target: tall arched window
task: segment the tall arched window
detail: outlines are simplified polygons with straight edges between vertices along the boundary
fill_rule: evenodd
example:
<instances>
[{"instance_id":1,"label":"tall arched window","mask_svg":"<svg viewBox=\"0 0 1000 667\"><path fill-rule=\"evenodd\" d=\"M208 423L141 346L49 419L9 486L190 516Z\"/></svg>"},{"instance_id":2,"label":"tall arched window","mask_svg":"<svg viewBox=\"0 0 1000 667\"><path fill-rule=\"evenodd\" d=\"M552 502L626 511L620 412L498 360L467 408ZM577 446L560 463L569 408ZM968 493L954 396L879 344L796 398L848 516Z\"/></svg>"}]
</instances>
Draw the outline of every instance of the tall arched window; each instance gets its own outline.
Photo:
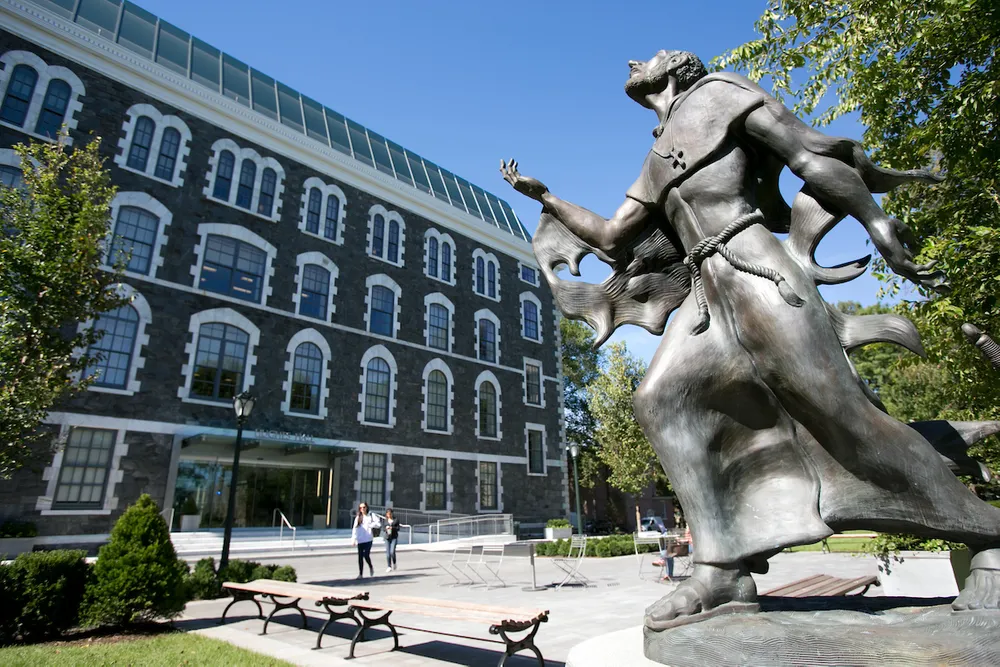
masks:
<instances>
[{"instance_id":1,"label":"tall arched window","mask_svg":"<svg viewBox=\"0 0 1000 667\"><path fill-rule=\"evenodd\" d=\"M220 154L213 192L213 197L224 201L228 201L231 189L233 176L235 165L235 157L231 151L225 150Z\"/></svg>"},{"instance_id":2,"label":"tall arched window","mask_svg":"<svg viewBox=\"0 0 1000 667\"><path fill-rule=\"evenodd\" d=\"M246 158L242 161L237 190L235 205L248 210L251 208L254 190L257 165L252 159Z\"/></svg>"},{"instance_id":3,"label":"tall arched window","mask_svg":"<svg viewBox=\"0 0 1000 667\"><path fill-rule=\"evenodd\" d=\"M438 272L439 262L439 244L437 238L432 237L428 239L428 263L427 267L428 275L435 278L439 276Z\"/></svg>"},{"instance_id":4,"label":"tall arched window","mask_svg":"<svg viewBox=\"0 0 1000 667\"><path fill-rule=\"evenodd\" d=\"M400 231L398 222L391 220L389 224L389 231L386 257L390 262L395 263L399 262L399 231Z\"/></svg>"},{"instance_id":5,"label":"tall arched window","mask_svg":"<svg viewBox=\"0 0 1000 667\"><path fill-rule=\"evenodd\" d=\"M427 387L426 426L428 430L448 432L448 398L449 390L447 377L441 370L433 370L427 377Z\"/></svg>"},{"instance_id":6,"label":"tall arched window","mask_svg":"<svg viewBox=\"0 0 1000 667\"><path fill-rule=\"evenodd\" d=\"M536 340L539 338L538 315L538 308L534 302L527 300L523 302L524 336L532 340Z\"/></svg>"},{"instance_id":7,"label":"tall arched window","mask_svg":"<svg viewBox=\"0 0 1000 667\"><path fill-rule=\"evenodd\" d=\"M306 214L306 231L315 234L319 234L319 227L322 204L322 195L319 189L314 187L310 190Z\"/></svg>"},{"instance_id":8,"label":"tall arched window","mask_svg":"<svg viewBox=\"0 0 1000 667\"><path fill-rule=\"evenodd\" d=\"M317 345L309 342L304 342L295 349L291 390L290 411L311 414L318 414L320 407L320 396L323 367L323 354Z\"/></svg>"},{"instance_id":9,"label":"tall arched window","mask_svg":"<svg viewBox=\"0 0 1000 667\"><path fill-rule=\"evenodd\" d=\"M267 252L246 242L226 236L212 234L207 237L201 271L198 286L202 289L231 296L256 303L261 303L267 265Z\"/></svg>"},{"instance_id":10,"label":"tall arched window","mask_svg":"<svg viewBox=\"0 0 1000 667\"><path fill-rule=\"evenodd\" d=\"M141 171L145 171L155 131L155 124L152 119L146 116L142 116L137 120L132 143L130 147L127 163L128 167Z\"/></svg>"},{"instance_id":11,"label":"tall arched window","mask_svg":"<svg viewBox=\"0 0 1000 667\"><path fill-rule=\"evenodd\" d=\"M265 168L262 173L259 201L258 202L258 214L268 217L272 216L277 179L276 172L270 168Z\"/></svg>"},{"instance_id":12,"label":"tall arched window","mask_svg":"<svg viewBox=\"0 0 1000 667\"><path fill-rule=\"evenodd\" d=\"M156 167L154 171L154 175L159 178L172 181L174 176L177 158L181 142L181 134L177 129L169 127L164 130L161 140L159 154L157 158Z\"/></svg>"},{"instance_id":13,"label":"tall arched window","mask_svg":"<svg viewBox=\"0 0 1000 667\"><path fill-rule=\"evenodd\" d=\"M57 136L63 123L72 92L70 85L65 81L56 78L50 82L46 92L35 129L36 134L52 138Z\"/></svg>"},{"instance_id":14,"label":"tall arched window","mask_svg":"<svg viewBox=\"0 0 1000 667\"><path fill-rule=\"evenodd\" d=\"M450 244L444 243L441 248L441 275L444 280L451 280L452 249Z\"/></svg>"},{"instance_id":15,"label":"tall arched window","mask_svg":"<svg viewBox=\"0 0 1000 667\"><path fill-rule=\"evenodd\" d=\"M371 292L370 332L388 336L394 335L395 295L391 289L381 285L373 285Z\"/></svg>"},{"instance_id":16,"label":"tall arched window","mask_svg":"<svg viewBox=\"0 0 1000 667\"><path fill-rule=\"evenodd\" d=\"M478 331L479 335L478 346L478 358L483 361L495 363L497 359L496 350L496 324L490 320L485 318L481 318L478 323Z\"/></svg>"},{"instance_id":17,"label":"tall arched window","mask_svg":"<svg viewBox=\"0 0 1000 667\"><path fill-rule=\"evenodd\" d=\"M496 389L492 383L493 382L485 381L480 384L478 392L479 400L479 435L482 437L489 437L493 438L497 437L497 396Z\"/></svg>"},{"instance_id":18,"label":"tall arched window","mask_svg":"<svg viewBox=\"0 0 1000 667\"><path fill-rule=\"evenodd\" d=\"M480 257L476 259L476 278L475 289L478 294L486 294L485 285L485 263L484 258Z\"/></svg>"},{"instance_id":19,"label":"tall arched window","mask_svg":"<svg viewBox=\"0 0 1000 667\"><path fill-rule=\"evenodd\" d=\"M299 301L299 314L327 321L331 272L318 265L314 264L307 264L303 268L301 293Z\"/></svg>"},{"instance_id":20,"label":"tall arched window","mask_svg":"<svg viewBox=\"0 0 1000 667\"><path fill-rule=\"evenodd\" d=\"M333 240L337 239L340 210L340 200L336 195L330 194L327 198L327 204L323 236L328 239Z\"/></svg>"},{"instance_id":21,"label":"tall arched window","mask_svg":"<svg viewBox=\"0 0 1000 667\"><path fill-rule=\"evenodd\" d=\"M224 401L233 399L242 389L250 337L247 333L234 326L218 322L210 322L200 326L190 396L199 398Z\"/></svg>"},{"instance_id":22,"label":"tall arched window","mask_svg":"<svg viewBox=\"0 0 1000 667\"><path fill-rule=\"evenodd\" d=\"M385 224L384 217L379 214L374 215L372 245L372 252L375 257L383 257L383 253L385 229L384 230Z\"/></svg>"},{"instance_id":23,"label":"tall arched window","mask_svg":"<svg viewBox=\"0 0 1000 667\"><path fill-rule=\"evenodd\" d=\"M487 288L487 293L490 298L496 298L496 265L492 262L488 262L487 273L487 279L488 283Z\"/></svg>"},{"instance_id":24,"label":"tall arched window","mask_svg":"<svg viewBox=\"0 0 1000 667\"><path fill-rule=\"evenodd\" d=\"M14 67L0 111L0 119L7 122L20 127L24 124L38 78L38 72L28 65L20 64Z\"/></svg>"},{"instance_id":25,"label":"tall arched window","mask_svg":"<svg viewBox=\"0 0 1000 667\"><path fill-rule=\"evenodd\" d=\"M159 218L145 209L129 206L120 206L118 213L108 259L108 265L114 265L127 258L127 270L147 275L149 274L160 222Z\"/></svg>"},{"instance_id":26,"label":"tall arched window","mask_svg":"<svg viewBox=\"0 0 1000 667\"><path fill-rule=\"evenodd\" d=\"M431 303L428 307L428 326L427 343L429 347L446 351L449 350L450 334L450 314L448 310L444 305L437 303Z\"/></svg>"},{"instance_id":27,"label":"tall arched window","mask_svg":"<svg viewBox=\"0 0 1000 667\"><path fill-rule=\"evenodd\" d=\"M127 388L132 360L139 324L139 315L135 308L127 304L99 316L93 327L95 332L104 332L99 340L90 346L87 355L91 360L85 375L89 377L95 377L93 384L97 386L123 389Z\"/></svg>"},{"instance_id":28,"label":"tall arched window","mask_svg":"<svg viewBox=\"0 0 1000 667\"><path fill-rule=\"evenodd\" d=\"M389 406L391 371L388 363L381 358L377 357L370 360L366 369L365 405L364 420L369 422L389 424Z\"/></svg>"}]
</instances>

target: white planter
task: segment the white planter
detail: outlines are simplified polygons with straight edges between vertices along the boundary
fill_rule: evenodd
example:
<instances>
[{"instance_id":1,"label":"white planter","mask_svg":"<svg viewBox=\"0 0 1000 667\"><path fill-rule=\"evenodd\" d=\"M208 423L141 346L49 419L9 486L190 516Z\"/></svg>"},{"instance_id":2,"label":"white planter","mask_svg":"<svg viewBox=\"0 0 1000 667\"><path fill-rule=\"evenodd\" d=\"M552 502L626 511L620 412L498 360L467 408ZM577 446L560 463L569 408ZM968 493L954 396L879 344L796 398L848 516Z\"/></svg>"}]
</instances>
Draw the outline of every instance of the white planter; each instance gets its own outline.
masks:
<instances>
[{"instance_id":1,"label":"white planter","mask_svg":"<svg viewBox=\"0 0 1000 667\"><path fill-rule=\"evenodd\" d=\"M196 514L194 515L181 515L181 521L180 528L182 532L187 532L196 531L200 528L201 514Z\"/></svg>"},{"instance_id":2,"label":"white planter","mask_svg":"<svg viewBox=\"0 0 1000 667\"><path fill-rule=\"evenodd\" d=\"M556 528L545 527L545 539L548 540L569 539L572 535L572 527Z\"/></svg>"},{"instance_id":3,"label":"white planter","mask_svg":"<svg viewBox=\"0 0 1000 667\"><path fill-rule=\"evenodd\" d=\"M882 592L886 596L929 597L953 597L959 595L949 551L935 552L908 551L899 553L900 563L890 556L889 573L885 572L879 562L879 574Z\"/></svg>"},{"instance_id":4,"label":"white planter","mask_svg":"<svg viewBox=\"0 0 1000 667\"><path fill-rule=\"evenodd\" d=\"M22 553L28 553L32 551L35 543L35 538L31 537L27 538L0 538L0 559L4 558L11 559Z\"/></svg>"},{"instance_id":5,"label":"white planter","mask_svg":"<svg viewBox=\"0 0 1000 667\"><path fill-rule=\"evenodd\" d=\"M326 518L326 514L316 514L312 516L312 526L314 530L325 530L327 527Z\"/></svg>"}]
</instances>

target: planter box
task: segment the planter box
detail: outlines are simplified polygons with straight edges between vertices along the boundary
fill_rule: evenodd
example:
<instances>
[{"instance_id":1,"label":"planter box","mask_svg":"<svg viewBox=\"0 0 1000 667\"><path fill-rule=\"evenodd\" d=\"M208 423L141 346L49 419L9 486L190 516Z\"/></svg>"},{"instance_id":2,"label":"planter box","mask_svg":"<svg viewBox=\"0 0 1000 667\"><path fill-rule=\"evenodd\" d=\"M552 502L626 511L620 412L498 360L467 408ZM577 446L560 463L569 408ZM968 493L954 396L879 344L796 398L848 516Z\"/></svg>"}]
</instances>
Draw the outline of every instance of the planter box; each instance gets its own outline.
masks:
<instances>
[{"instance_id":1,"label":"planter box","mask_svg":"<svg viewBox=\"0 0 1000 667\"><path fill-rule=\"evenodd\" d=\"M200 527L201 515L197 514L195 515L182 515L181 518L180 530L183 532L197 531Z\"/></svg>"},{"instance_id":2,"label":"planter box","mask_svg":"<svg viewBox=\"0 0 1000 667\"><path fill-rule=\"evenodd\" d=\"M889 573L885 572L879 562L879 575L884 596L929 597L954 597L958 595L958 589L949 551L933 552L910 551L900 553L898 557L902 562L897 562L890 556Z\"/></svg>"},{"instance_id":3,"label":"planter box","mask_svg":"<svg viewBox=\"0 0 1000 667\"><path fill-rule=\"evenodd\" d=\"M0 538L0 558L14 559L18 555L22 553L28 553L32 551L35 543L36 538L31 537L27 538Z\"/></svg>"},{"instance_id":4,"label":"planter box","mask_svg":"<svg viewBox=\"0 0 1000 667\"><path fill-rule=\"evenodd\" d=\"M548 540L569 539L572 535L573 530L571 527L557 528L553 528L545 527L545 539Z\"/></svg>"},{"instance_id":5,"label":"planter box","mask_svg":"<svg viewBox=\"0 0 1000 667\"><path fill-rule=\"evenodd\" d=\"M327 527L326 518L326 514L317 514L312 516L312 526L314 530L325 530Z\"/></svg>"}]
</instances>

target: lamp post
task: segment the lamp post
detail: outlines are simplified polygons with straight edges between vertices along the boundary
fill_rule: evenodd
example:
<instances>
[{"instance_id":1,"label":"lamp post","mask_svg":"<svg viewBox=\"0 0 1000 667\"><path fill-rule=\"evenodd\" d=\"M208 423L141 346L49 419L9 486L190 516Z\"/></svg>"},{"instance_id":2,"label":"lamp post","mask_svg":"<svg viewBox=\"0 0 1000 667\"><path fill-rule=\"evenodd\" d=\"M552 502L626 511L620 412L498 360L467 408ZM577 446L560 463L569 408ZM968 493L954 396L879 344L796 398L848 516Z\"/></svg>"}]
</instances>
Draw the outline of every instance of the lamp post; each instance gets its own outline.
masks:
<instances>
[{"instance_id":1,"label":"lamp post","mask_svg":"<svg viewBox=\"0 0 1000 667\"><path fill-rule=\"evenodd\" d=\"M578 535L583 535L582 522L582 514L580 500L577 460L579 452L579 446L574 443L569 448L570 453L573 460L574 480L576 504L577 526Z\"/></svg>"},{"instance_id":2,"label":"lamp post","mask_svg":"<svg viewBox=\"0 0 1000 667\"><path fill-rule=\"evenodd\" d=\"M254 406L255 398L247 390L234 397L233 406L237 421L237 435L234 453L230 484L229 498L224 529L224 538L219 567L220 571L228 565L229 554L234 517L234 509L236 501L236 494L240 455L242 446L242 433L244 424L249 418Z\"/></svg>"}]
</instances>

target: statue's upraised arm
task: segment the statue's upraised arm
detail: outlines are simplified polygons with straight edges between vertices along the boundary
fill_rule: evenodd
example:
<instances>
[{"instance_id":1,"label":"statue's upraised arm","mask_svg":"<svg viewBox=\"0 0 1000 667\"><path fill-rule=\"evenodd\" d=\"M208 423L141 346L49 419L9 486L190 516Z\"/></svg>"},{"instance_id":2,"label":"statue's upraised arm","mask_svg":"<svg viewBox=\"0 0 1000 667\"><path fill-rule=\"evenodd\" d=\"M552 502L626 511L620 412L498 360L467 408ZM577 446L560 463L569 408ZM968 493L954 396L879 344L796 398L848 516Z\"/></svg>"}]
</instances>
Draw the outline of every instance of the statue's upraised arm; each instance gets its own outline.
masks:
<instances>
[{"instance_id":1,"label":"statue's upraised arm","mask_svg":"<svg viewBox=\"0 0 1000 667\"><path fill-rule=\"evenodd\" d=\"M544 210L552 215L583 241L606 254L605 261L618 254L619 250L633 240L644 227L650 213L644 205L628 197L609 220L584 208L560 199L551 194L546 186L536 179L523 176L518 172L516 160L506 162L501 161L501 172L504 178L517 191L541 203Z\"/></svg>"}]
</instances>

